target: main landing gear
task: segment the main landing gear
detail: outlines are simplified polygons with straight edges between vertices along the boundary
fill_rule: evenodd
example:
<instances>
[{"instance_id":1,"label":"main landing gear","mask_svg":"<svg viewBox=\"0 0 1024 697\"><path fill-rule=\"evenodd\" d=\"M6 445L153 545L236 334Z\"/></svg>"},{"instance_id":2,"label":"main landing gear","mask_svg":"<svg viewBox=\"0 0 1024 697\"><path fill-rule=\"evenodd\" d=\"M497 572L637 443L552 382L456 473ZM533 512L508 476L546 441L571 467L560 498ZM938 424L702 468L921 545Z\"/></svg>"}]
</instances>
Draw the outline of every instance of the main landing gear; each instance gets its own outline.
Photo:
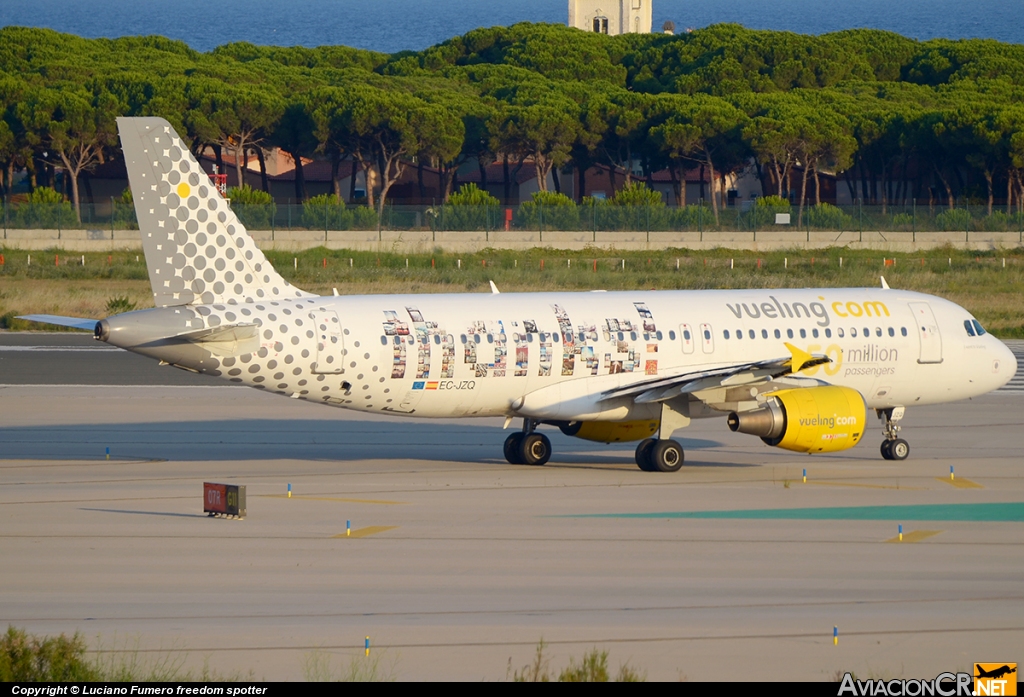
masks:
<instances>
[{"instance_id":1,"label":"main landing gear","mask_svg":"<svg viewBox=\"0 0 1024 697\"><path fill-rule=\"evenodd\" d=\"M885 437L880 449L883 459L901 461L907 458L910 450L908 442L898 437L900 429L898 424L905 412L905 407L895 407L876 410L879 418L883 421L883 430Z\"/></svg>"},{"instance_id":2,"label":"main landing gear","mask_svg":"<svg viewBox=\"0 0 1024 697\"><path fill-rule=\"evenodd\" d=\"M659 439L649 438L640 442L636 450L636 463L642 471L676 472L684 465L684 453L682 447L677 441L669 439Z\"/></svg>"},{"instance_id":3,"label":"main landing gear","mask_svg":"<svg viewBox=\"0 0 1024 697\"><path fill-rule=\"evenodd\" d=\"M544 435L535 430L540 422L530 419L524 419L522 430L511 434L505 439L503 453L509 463L519 465L544 465L549 459L552 453L551 441ZM641 441L636 450L636 462L642 471L676 472L684 465L684 453L680 444L675 440L649 438Z\"/></svg>"},{"instance_id":4,"label":"main landing gear","mask_svg":"<svg viewBox=\"0 0 1024 697\"><path fill-rule=\"evenodd\" d=\"M552 453L552 447L549 439L544 434L534 432L539 422L531 419L524 419L522 431L510 434L504 444L504 456L510 464L543 465L549 460Z\"/></svg>"}]
</instances>

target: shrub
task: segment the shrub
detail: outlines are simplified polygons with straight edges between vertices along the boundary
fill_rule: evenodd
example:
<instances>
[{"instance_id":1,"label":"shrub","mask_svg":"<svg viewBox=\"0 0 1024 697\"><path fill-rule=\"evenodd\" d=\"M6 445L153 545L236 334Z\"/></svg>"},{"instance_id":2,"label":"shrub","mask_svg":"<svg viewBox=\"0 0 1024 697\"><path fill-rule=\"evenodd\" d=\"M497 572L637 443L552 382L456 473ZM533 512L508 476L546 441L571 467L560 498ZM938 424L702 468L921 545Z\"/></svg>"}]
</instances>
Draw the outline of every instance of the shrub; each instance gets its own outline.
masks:
<instances>
[{"instance_id":1,"label":"shrub","mask_svg":"<svg viewBox=\"0 0 1024 697\"><path fill-rule=\"evenodd\" d=\"M25 202L17 206L12 212L12 227L52 229L57 228L67 228L77 224L77 219L71 204L64 199L63 195L48 187L37 187L27 198Z\"/></svg>"},{"instance_id":2,"label":"shrub","mask_svg":"<svg viewBox=\"0 0 1024 697\"><path fill-rule=\"evenodd\" d=\"M580 222L580 212L574 201L564 194L552 192L534 192L530 201L523 202L517 211L515 220L517 227L532 230L575 230L579 228Z\"/></svg>"},{"instance_id":3,"label":"shrub","mask_svg":"<svg viewBox=\"0 0 1024 697\"><path fill-rule=\"evenodd\" d=\"M648 188L645 183L638 181L633 181L618 191L609 201L610 205L623 206L644 207L648 206L661 207L665 206L661 193Z\"/></svg>"},{"instance_id":4,"label":"shrub","mask_svg":"<svg viewBox=\"0 0 1024 697\"><path fill-rule=\"evenodd\" d=\"M1001 211L992 211L994 212L981 220L979 226L981 230L988 231L1007 231L1012 221L1012 217Z\"/></svg>"},{"instance_id":5,"label":"shrub","mask_svg":"<svg viewBox=\"0 0 1024 697\"><path fill-rule=\"evenodd\" d=\"M775 224L776 215L781 213L783 214L792 212L790 202L786 199L775 195L758 198L748 215L753 218L754 224L759 228Z\"/></svg>"},{"instance_id":6,"label":"shrub","mask_svg":"<svg viewBox=\"0 0 1024 697\"><path fill-rule=\"evenodd\" d=\"M248 230L264 230L271 229L276 212L276 204L270 194L261 190L251 188L248 184L241 187L228 188L227 195L231 202L231 207L240 221Z\"/></svg>"},{"instance_id":7,"label":"shrub","mask_svg":"<svg viewBox=\"0 0 1024 697\"><path fill-rule=\"evenodd\" d=\"M935 218L936 224L940 230L949 231L967 231L971 223L972 218L968 210L962 209L952 209L939 214Z\"/></svg>"},{"instance_id":8,"label":"shrub","mask_svg":"<svg viewBox=\"0 0 1024 697\"><path fill-rule=\"evenodd\" d=\"M305 228L312 230L338 230L347 229L350 217L346 215L347 211L344 200L333 194L322 194L311 198L303 203L301 216L302 224Z\"/></svg>"},{"instance_id":9,"label":"shrub","mask_svg":"<svg viewBox=\"0 0 1024 697\"><path fill-rule=\"evenodd\" d=\"M602 201L586 198L584 202L593 207L594 225L598 230L630 230L637 231L669 229L671 216L665 205L660 193L649 188L643 182L635 181L620 189L612 198Z\"/></svg>"},{"instance_id":10,"label":"shrub","mask_svg":"<svg viewBox=\"0 0 1024 697\"><path fill-rule=\"evenodd\" d=\"M892 216L892 222L891 226L894 231L905 231L912 230L915 222L913 214L907 213L898 213Z\"/></svg>"},{"instance_id":11,"label":"shrub","mask_svg":"<svg viewBox=\"0 0 1024 697\"><path fill-rule=\"evenodd\" d=\"M806 209L807 223L809 227L822 230L848 230L854 227L853 218L836 206L827 203L823 203Z\"/></svg>"},{"instance_id":12,"label":"shrub","mask_svg":"<svg viewBox=\"0 0 1024 697\"><path fill-rule=\"evenodd\" d=\"M96 667L85 659L86 646L83 637L78 633L69 638L63 634L55 638L40 638L28 635L25 631L9 626L7 631L0 639L0 682L99 681L101 677Z\"/></svg>"},{"instance_id":13,"label":"shrub","mask_svg":"<svg viewBox=\"0 0 1024 697\"><path fill-rule=\"evenodd\" d=\"M376 211L372 208L365 206L356 206L349 209L351 216L349 220L349 228L356 230L370 230L377 229L378 225L378 216Z\"/></svg>"},{"instance_id":14,"label":"shrub","mask_svg":"<svg viewBox=\"0 0 1024 697\"><path fill-rule=\"evenodd\" d=\"M461 186L458 191L450 195L446 205L455 206L495 206L499 204L499 200L486 191L481 189L475 183L468 183Z\"/></svg>"},{"instance_id":15,"label":"shrub","mask_svg":"<svg viewBox=\"0 0 1024 697\"><path fill-rule=\"evenodd\" d=\"M106 304L106 310L109 316L137 310L137 304L129 299L128 295L117 295L109 298Z\"/></svg>"},{"instance_id":16,"label":"shrub","mask_svg":"<svg viewBox=\"0 0 1024 697\"><path fill-rule=\"evenodd\" d=\"M493 196L472 183L462 185L458 191L450 195L437 222L446 230L472 230L493 229L497 225L498 208L499 200Z\"/></svg>"},{"instance_id":17,"label":"shrub","mask_svg":"<svg viewBox=\"0 0 1024 697\"><path fill-rule=\"evenodd\" d=\"M541 640L537 647L534 659L520 670L512 671L510 658L508 676L515 682L551 682L557 679L558 682L610 682L611 678L608 669L608 651L600 651L596 648L585 654L579 662L570 656L569 665L555 676L550 667L550 661L545 654L546 644ZM646 673L637 670L627 664L622 664L614 679L615 682L646 682Z\"/></svg>"},{"instance_id":18,"label":"shrub","mask_svg":"<svg viewBox=\"0 0 1024 697\"><path fill-rule=\"evenodd\" d=\"M713 224L714 220L713 213L708 205L704 204L695 204L677 208L670 212L670 217L672 228L680 230L692 230L705 229Z\"/></svg>"}]
</instances>

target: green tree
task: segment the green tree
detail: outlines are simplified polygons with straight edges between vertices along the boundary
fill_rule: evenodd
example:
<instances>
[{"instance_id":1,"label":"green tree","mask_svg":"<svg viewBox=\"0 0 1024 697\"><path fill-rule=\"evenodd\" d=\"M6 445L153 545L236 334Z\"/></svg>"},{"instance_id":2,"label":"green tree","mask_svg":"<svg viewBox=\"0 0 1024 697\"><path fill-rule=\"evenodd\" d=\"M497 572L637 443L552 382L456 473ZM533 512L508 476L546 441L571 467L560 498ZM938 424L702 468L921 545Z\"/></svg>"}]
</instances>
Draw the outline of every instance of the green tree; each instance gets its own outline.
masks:
<instances>
[{"instance_id":1,"label":"green tree","mask_svg":"<svg viewBox=\"0 0 1024 697\"><path fill-rule=\"evenodd\" d=\"M82 172L92 168L104 160L104 150L115 142L116 125L115 120L120 109L113 96L106 92L91 94L82 90L64 89L58 90L44 89L31 92L18 107L22 122L27 124L37 139L38 147L44 148L52 163L62 165L70 180L73 206L77 220L81 220L79 178Z\"/></svg>"}]
</instances>

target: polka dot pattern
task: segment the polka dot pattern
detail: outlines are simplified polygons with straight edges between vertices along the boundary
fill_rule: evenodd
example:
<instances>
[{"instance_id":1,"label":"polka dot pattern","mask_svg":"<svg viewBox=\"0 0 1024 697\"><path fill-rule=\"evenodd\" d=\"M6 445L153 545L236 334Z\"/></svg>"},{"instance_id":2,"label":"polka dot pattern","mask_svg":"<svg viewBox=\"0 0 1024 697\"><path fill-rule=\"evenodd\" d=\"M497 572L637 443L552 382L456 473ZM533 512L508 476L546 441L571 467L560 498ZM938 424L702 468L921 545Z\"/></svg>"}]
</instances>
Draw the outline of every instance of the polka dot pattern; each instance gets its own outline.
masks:
<instances>
[{"instance_id":1,"label":"polka dot pattern","mask_svg":"<svg viewBox=\"0 0 1024 697\"><path fill-rule=\"evenodd\" d=\"M157 307L197 304L241 303L292 298L316 297L293 287L274 270L176 132L165 120L156 118L119 119L119 126L155 301Z\"/></svg>"}]
</instances>

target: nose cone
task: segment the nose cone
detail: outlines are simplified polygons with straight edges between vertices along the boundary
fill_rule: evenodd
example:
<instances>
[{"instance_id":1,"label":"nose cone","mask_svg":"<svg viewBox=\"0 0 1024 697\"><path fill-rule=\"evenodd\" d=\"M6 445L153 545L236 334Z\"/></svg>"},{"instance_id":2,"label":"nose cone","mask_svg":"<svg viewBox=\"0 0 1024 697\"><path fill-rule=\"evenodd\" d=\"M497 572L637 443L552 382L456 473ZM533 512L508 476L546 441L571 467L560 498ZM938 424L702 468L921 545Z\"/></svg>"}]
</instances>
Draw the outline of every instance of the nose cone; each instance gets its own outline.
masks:
<instances>
[{"instance_id":1,"label":"nose cone","mask_svg":"<svg viewBox=\"0 0 1024 697\"><path fill-rule=\"evenodd\" d=\"M1017 357L1011 349L1007 345L1000 341L993 339L997 346L993 350L992 368L993 378L995 383L992 389L997 389L1004 386L1012 380L1017 375L1018 367L1018 362Z\"/></svg>"}]
</instances>

